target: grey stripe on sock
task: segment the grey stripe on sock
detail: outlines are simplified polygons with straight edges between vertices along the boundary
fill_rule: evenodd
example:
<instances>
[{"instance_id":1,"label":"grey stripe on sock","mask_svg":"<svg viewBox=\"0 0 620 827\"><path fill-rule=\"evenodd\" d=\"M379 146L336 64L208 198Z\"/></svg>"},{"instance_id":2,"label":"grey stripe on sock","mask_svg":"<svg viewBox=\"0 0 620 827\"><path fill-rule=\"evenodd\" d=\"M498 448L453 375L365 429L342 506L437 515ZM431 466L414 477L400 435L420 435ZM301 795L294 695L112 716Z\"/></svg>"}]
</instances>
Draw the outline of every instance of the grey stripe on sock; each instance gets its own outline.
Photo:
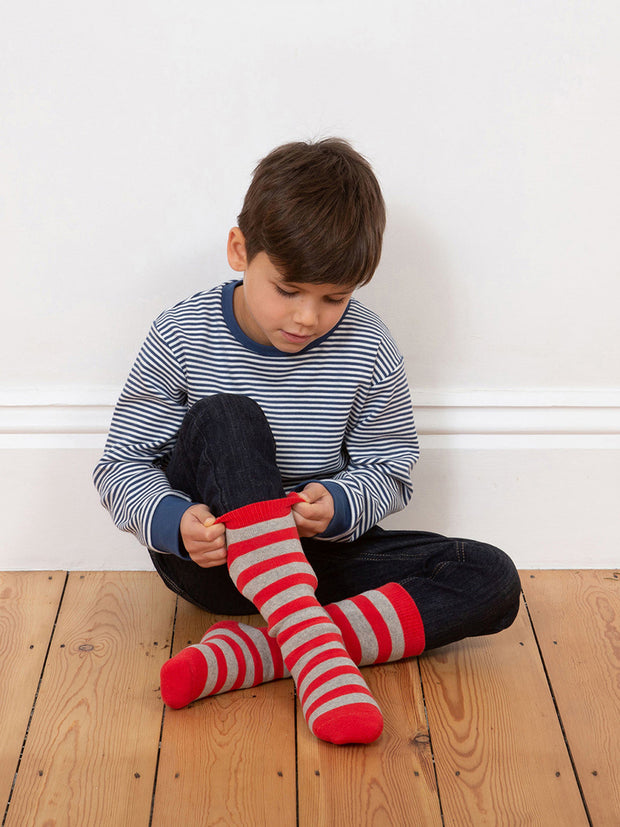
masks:
<instances>
[{"instance_id":1,"label":"grey stripe on sock","mask_svg":"<svg viewBox=\"0 0 620 827\"><path fill-rule=\"evenodd\" d=\"M374 632L370 624L361 610L350 600L346 600L338 604L338 606L346 616L354 630L357 637L360 643L362 655L361 665L367 665L375 663L377 659L379 651L377 640Z\"/></svg>"},{"instance_id":2,"label":"grey stripe on sock","mask_svg":"<svg viewBox=\"0 0 620 827\"><path fill-rule=\"evenodd\" d=\"M218 646L225 656L228 674L224 684L219 691L222 692L228 691L237 679L239 674L239 668L238 661L233 649L222 638L232 641L233 644L237 644L241 649L243 658L246 663L246 673L243 684L238 688L246 688L253 685L255 677L254 672L254 662L247 644L242 638L233 631L225 628L221 628L217 630L218 639L213 641L212 646Z\"/></svg>"},{"instance_id":3,"label":"grey stripe on sock","mask_svg":"<svg viewBox=\"0 0 620 827\"><path fill-rule=\"evenodd\" d=\"M206 696L212 694L218 675L218 667L215 655L211 647L204 644L195 644L194 648L198 649L204 657L207 664L207 679L204 687L199 696L201 698Z\"/></svg>"},{"instance_id":4,"label":"grey stripe on sock","mask_svg":"<svg viewBox=\"0 0 620 827\"><path fill-rule=\"evenodd\" d=\"M255 537L292 527L295 525L294 519L290 513L281 517L274 518L258 523L251 524L247 526L239 528L230 528L226 526L227 543L230 544L246 540Z\"/></svg>"},{"instance_id":5,"label":"grey stripe on sock","mask_svg":"<svg viewBox=\"0 0 620 827\"><path fill-rule=\"evenodd\" d=\"M396 661L402 659L405 651L405 639L401 621L394 607L387 597L381 591L373 591L368 595L384 619L389 629L392 641L392 651L388 659L390 661Z\"/></svg>"},{"instance_id":6,"label":"grey stripe on sock","mask_svg":"<svg viewBox=\"0 0 620 827\"><path fill-rule=\"evenodd\" d=\"M256 563L273 559L283 555L293 553L299 550L298 541L290 540L282 540L265 546L241 555L232 561L229 567L230 575L234 582L248 567L256 564ZM312 573L313 571L308 562L308 568ZM227 537L228 546L230 544Z\"/></svg>"},{"instance_id":7,"label":"grey stripe on sock","mask_svg":"<svg viewBox=\"0 0 620 827\"><path fill-rule=\"evenodd\" d=\"M265 588L290 576L297 576L303 572L314 577L314 573L309 565L305 566L302 562L279 563L277 558L288 552L286 547L282 548L283 544L279 543L265 550L270 553L261 557L261 561L268 559L273 559L272 566L266 571L254 577L243 586L243 595L254 603L257 595ZM237 564L242 564L244 560L237 560L230 567L231 578L235 581L248 566L247 560L241 570ZM311 586L301 583L300 589L308 588L314 593Z\"/></svg>"},{"instance_id":8,"label":"grey stripe on sock","mask_svg":"<svg viewBox=\"0 0 620 827\"><path fill-rule=\"evenodd\" d=\"M251 638L259 653L263 666L263 682L268 682L274 680L275 673L274 666L273 657L267 641L264 636L265 631L251 626L243 629ZM284 676L288 675L288 670L283 666L284 671L283 674Z\"/></svg>"},{"instance_id":9,"label":"grey stripe on sock","mask_svg":"<svg viewBox=\"0 0 620 827\"><path fill-rule=\"evenodd\" d=\"M329 711L342 708L348 705L362 704L366 704L373 707L378 710L379 708L372 696L364 693L350 693L352 694L335 698L317 707L308 719L308 725L311 731L317 718Z\"/></svg>"}]
</instances>

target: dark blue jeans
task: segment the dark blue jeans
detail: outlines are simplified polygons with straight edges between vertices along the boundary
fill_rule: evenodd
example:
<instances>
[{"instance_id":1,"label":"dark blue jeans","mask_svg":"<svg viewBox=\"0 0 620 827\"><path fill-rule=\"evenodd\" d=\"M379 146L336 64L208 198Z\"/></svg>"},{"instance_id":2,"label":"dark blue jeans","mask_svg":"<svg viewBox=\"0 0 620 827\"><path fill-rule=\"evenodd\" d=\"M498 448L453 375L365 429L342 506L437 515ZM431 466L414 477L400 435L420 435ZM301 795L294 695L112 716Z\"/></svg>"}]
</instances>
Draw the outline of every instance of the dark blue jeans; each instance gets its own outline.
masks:
<instances>
[{"instance_id":1,"label":"dark blue jeans","mask_svg":"<svg viewBox=\"0 0 620 827\"><path fill-rule=\"evenodd\" d=\"M386 531L377 526L355 541L343 543L304 538L301 543L318 579L317 598L325 605L395 581L404 587L417 604L425 629L427 648L434 648L471 636L493 634L511 625L519 609L520 583L514 564L504 552L485 543L417 531ZM195 501L207 504L215 516L256 501L279 498L285 495L276 462L274 438L261 408L247 397L221 394L203 399L188 411L166 470L171 486L188 494ZM190 602L217 614L235 615L256 613L255 607L236 590L225 565L203 569L189 559L151 551L152 562L167 586Z\"/></svg>"}]
</instances>

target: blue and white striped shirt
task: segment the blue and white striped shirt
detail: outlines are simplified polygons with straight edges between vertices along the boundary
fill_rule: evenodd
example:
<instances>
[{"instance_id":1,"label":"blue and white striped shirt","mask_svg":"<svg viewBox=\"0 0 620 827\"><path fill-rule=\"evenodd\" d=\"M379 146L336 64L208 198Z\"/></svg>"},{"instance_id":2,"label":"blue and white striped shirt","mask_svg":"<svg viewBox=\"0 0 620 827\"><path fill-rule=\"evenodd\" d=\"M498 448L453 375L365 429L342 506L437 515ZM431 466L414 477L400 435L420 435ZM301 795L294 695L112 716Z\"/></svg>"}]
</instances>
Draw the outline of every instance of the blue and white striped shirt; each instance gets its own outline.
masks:
<instances>
[{"instance_id":1,"label":"blue and white striped shirt","mask_svg":"<svg viewBox=\"0 0 620 827\"><path fill-rule=\"evenodd\" d=\"M255 400L264 411L276 441L278 464L286 491L301 487L311 479L325 484L334 498L335 514L325 539L343 541L354 540L389 514L402 509L412 497L411 471L419 452L410 397L401 355L383 321L353 298L339 323L327 334L298 353L288 354L250 340L238 325L233 312L233 293L238 281L231 281L183 301L157 317L130 373L115 410L104 453L93 474L102 502L119 528L134 533L143 544L156 551L179 553L172 542L163 548L160 536L178 537L178 519L191 500L184 492L172 490L158 462L170 454L186 411L200 398L221 392L243 394ZM174 512L158 505L171 502L177 498L176 525L165 531L157 524L162 515Z\"/></svg>"}]
</instances>

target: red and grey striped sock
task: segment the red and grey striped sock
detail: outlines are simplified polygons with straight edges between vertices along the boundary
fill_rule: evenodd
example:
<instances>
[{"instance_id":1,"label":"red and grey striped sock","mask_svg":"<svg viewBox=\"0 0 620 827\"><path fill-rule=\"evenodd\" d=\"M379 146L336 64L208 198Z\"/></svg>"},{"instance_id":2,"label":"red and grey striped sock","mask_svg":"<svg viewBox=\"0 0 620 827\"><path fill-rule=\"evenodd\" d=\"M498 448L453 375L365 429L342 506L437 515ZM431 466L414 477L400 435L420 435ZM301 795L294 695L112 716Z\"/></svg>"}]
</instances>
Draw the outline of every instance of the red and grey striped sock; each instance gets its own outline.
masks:
<instances>
[{"instance_id":1,"label":"red and grey striped sock","mask_svg":"<svg viewBox=\"0 0 620 827\"><path fill-rule=\"evenodd\" d=\"M162 698L170 707L180 708L200 698L240 688L244 688L291 675L283 662L280 650L266 628L258 628L233 621L225 621L212 626L199 643L188 647L164 664L161 673ZM350 657L359 666L383 663L417 655L423 651L425 643L424 628L416 604L403 587L394 582L379 588L325 607L327 613L338 627Z\"/></svg>"},{"instance_id":2,"label":"red and grey striped sock","mask_svg":"<svg viewBox=\"0 0 620 827\"><path fill-rule=\"evenodd\" d=\"M243 689L290 676L276 641L267 634L266 627L259 628L234 621L221 621L210 627L199 643L190 645L162 665L160 676L162 699L170 708L179 709L198 699L239 689Z\"/></svg>"},{"instance_id":3,"label":"red and grey striped sock","mask_svg":"<svg viewBox=\"0 0 620 827\"><path fill-rule=\"evenodd\" d=\"M348 655L340 631L315 597L316 576L303 552L290 506L301 499L297 494L286 498L255 503L228 513L219 518L225 524L228 553L228 567L231 578L241 593L252 601L267 622L269 635L276 639L286 665L295 683L303 714L311 731L319 738L334 743L370 743L378 738L383 728L382 715L359 670Z\"/></svg>"}]
</instances>

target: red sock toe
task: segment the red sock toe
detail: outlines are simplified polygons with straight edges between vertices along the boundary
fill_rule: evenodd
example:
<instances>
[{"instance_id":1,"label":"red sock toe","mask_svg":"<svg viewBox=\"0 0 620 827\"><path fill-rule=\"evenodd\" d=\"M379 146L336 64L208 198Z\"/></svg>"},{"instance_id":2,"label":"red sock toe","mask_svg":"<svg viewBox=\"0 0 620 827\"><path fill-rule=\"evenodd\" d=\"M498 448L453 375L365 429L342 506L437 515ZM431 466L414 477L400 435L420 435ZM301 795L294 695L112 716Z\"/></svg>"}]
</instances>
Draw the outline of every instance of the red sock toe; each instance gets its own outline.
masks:
<instances>
[{"instance_id":1,"label":"red sock toe","mask_svg":"<svg viewBox=\"0 0 620 827\"><path fill-rule=\"evenodd\" d=\"M383 729L383 718L378 708L370 704L358 704L351 708L346 706L336 708L323 714L316 722L313 729L315 735L322 740L340 745L347 744L370 744L379 738Z\"/></svg>"},{"instance_id":2,"label":"red sock toe","mask_svg":"<svg viewBox=\"0 0 620 827\"><path fill-rule=\"evenodd\" d=\"M204 656L196 648L188 647L174 657L163 664L160 674L160 680L162 700L171 708L178 709L185 707L199 697L207 681L208 671Z\"/></svg>"}]
</instances>

